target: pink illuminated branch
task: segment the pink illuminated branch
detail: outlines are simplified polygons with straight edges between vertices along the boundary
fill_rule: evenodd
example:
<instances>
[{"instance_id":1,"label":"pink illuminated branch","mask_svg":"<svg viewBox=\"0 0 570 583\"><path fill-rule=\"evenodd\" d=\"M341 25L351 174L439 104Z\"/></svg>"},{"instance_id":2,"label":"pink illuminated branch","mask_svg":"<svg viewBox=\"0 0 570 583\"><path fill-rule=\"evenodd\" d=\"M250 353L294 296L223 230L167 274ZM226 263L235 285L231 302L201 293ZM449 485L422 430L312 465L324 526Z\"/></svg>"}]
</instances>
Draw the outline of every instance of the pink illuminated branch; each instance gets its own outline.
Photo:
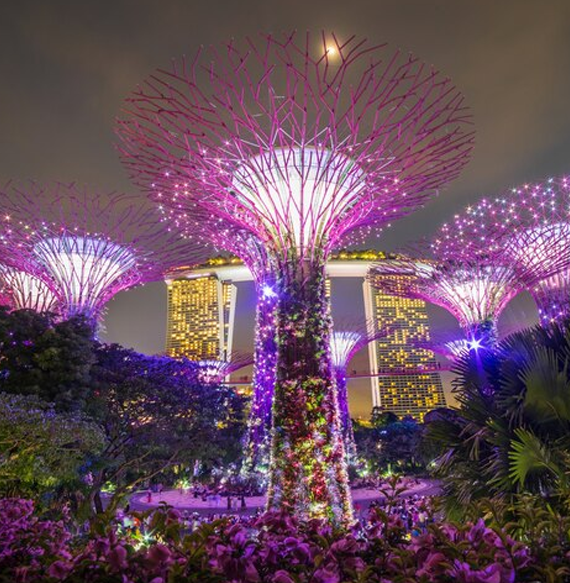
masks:
<instances>
[{"instance_id":1,"label":"pink illuminated branch","mask_svg":"<svg viewBox=\"0 0 570 583\"><path fill-rule=\"evenodd\" d=\"M249 354L245 354L231 353L229 360L202 360L197 362L198 368L198 378L205 383L222 383L227 376L240 369L253 364L253 357Z\"/></svg>"},{"instance_id":2,"label":"pink illuminated branch","mask_svg":"<svg viewBox=\"0 0 570 583\"><path fill-rule=\"evenodd\" d=\"M459 248L463 255L490 254L501 257L501 261L513 269L521 281L534 297L538 305L543 322L570 316L570 180L564 177L559 179L550 179L540 183L528 184L513 188L497 197L484 199L468 208L443 229L436 241L436 247L446 254L456 253Z\"/></svg>"},{"instance_id":3,"label":"pink illuminated branch","mask_svg":"<svg viewBox=\"0 0 570 583\"><path fill-rule=\"evenodd\" d=\"M446 309L456 317L463 328L468 330L487 322L495 323L499 315L506 305L522 288L516 272L499 257L489 256L455 259L403 259L380 263L371 271L370 282L387 294L419 299L438 305ZM420 256L419 249L414 255Z\"/></svg>"},{"instance_id":4,"label":"pink illuminated branch","mask_svg":"<svg viewBox=\"0 0 570 583\"><path fill-rule=\"evenodd\" d=\"M469 158L473 138L468 110L451 82L413 56L390 51L385 45L374 46L352 37L345 41L306 38L297 40L294 35L264 36L255 42L247 39L242 47L232 41L223 47L199 51L194 59L174 62L171 69L156 71L128 99L125 113L118 125L124 161L136 181L173 214L172 219L196 225L195 236L210 236L216 225L229 233L234 230L251 233L277 256L311 257L317 248L327 253L351 232L372 226L380 227L418 207L441 186L456 176ZM335 58L326 48L335 43ZM201 219L201 211L210 222L209 228Z\"/></svg>"},{"instance_id":5,"label":"pink illuminated branch","mask_svg":"<svg viewBox=\"0 0 570 583\"><path fill-rule=\"evenodd\" d=\"M57 298L52 292L47 284L40 278L29 272L5 265L0 264L0 302L10 306L14 309L31 309L38 312L53 312L57 311L58 303Z\"/></svg>"},{"instance_id":6,"label":"pink illuminated branch","mask_svg":"<svg viewBox=\"0 0 570 583\"><path fill-rule=\"evenodd\" d=\"M89 317L96 317L105 303L118 292L136 285L161 278L166 271L182 264L193 265L206 259L208 250L185 241L175 232L164 227L153 209L139 198L115 193L95 194L74 184L56 183L45 187L33 182L19 184L10 183L0 191L0 245L10 253L11 265L42 280L56 298L65 317L80 313Z\"/></svg>"},{"instance_id":7,"label":"pink illuminated branch","mask_svg":"<svg viewBox=\"0 0 570 583\"><path fill-rule=\"evenodd\" d=\"M353 323L355 321L339 322L335 320L334 329L331 339L331 354L333 367L346 371L349 363L359 351L370 343L388 335L390 331L386 329L376 329L374 322Z\"/></svg>"}]
</instances>

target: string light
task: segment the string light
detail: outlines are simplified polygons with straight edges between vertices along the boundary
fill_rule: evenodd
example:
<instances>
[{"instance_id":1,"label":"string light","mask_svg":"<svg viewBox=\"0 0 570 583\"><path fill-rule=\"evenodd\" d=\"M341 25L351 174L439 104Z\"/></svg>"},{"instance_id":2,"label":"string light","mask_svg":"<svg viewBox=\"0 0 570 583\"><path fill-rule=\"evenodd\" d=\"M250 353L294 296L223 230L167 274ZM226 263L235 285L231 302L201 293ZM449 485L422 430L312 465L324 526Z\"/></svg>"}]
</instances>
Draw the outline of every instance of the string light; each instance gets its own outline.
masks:
<instances>
[{"instance_id":1,"label":"string light","mask_svg":"<svg viewBox=\"0 0 570 583\"><path fill-rule=\"evenodd\" d=\"M152 208L143 208L139 198L115 193L95 193L74 184L53 183L44 186L34 182L10 183L0 193L0 207L11 215L10 230L0 221L0 229L11 245L10 268L0 269L0 276L5 287L11 289L13 297L27 295L28 307L39 309L55 309L63 319L79 314L95 321L99 318L104 305L118 292L152 280L161 279L165 271L183 260L198 263L207 258L207 249L192 246L175 233L170 233L163 229ZM24 300L20 298L15 306L21 305Z\"/></svg>"}]
</instances>

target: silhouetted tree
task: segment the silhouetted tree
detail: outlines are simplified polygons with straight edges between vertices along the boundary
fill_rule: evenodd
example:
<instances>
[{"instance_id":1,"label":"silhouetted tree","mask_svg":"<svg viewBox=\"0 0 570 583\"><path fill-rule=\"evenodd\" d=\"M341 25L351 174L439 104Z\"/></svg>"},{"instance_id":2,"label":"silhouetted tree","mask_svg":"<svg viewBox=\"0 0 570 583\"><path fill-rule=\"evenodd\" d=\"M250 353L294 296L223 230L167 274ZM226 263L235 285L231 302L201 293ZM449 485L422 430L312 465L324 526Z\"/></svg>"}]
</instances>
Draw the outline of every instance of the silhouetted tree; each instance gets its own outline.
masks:
<instances>
[{"instance_id":1,"label":"silhouetted tree","mask_svg":"<svg viewBox=\"0 0 570 583\"><path fill-rule=\"evenodd\" d=\"M90 370L94 360L94 342L92 338L93 331L90 323L82 317L76 317L66 321L57 322L52 314L35 312L31 310L19 310L10 312L4 307L0 307L0 391L14 394L35 395L45 401L53 403L57 411L81 411L87 407L91 394Z\"/></svg>"},{"instance_id":2,"label":"silhouetted tree","mask_svg":"<svg viewBox=\"0 0 570 583\"><path fill-rule=\"evenodd\" d=\"M96 362L92 370L97 408L97 416L107 438L107 444L93 473L93 485L91 497L98 510L102 509L99 498L100 488L110 480L118 487L115 499L117 504L124 493L159 474L176 464L192 465L197 460L207 465L216 464L222 465L239 457L242 432L244 427L244 406L242 398L228 387L202 384L198 381L196 364L189 361L180 361L167 357L155 357L145 356L117 345L100 345L96 351Z\"/></svg>"}]
</instances>

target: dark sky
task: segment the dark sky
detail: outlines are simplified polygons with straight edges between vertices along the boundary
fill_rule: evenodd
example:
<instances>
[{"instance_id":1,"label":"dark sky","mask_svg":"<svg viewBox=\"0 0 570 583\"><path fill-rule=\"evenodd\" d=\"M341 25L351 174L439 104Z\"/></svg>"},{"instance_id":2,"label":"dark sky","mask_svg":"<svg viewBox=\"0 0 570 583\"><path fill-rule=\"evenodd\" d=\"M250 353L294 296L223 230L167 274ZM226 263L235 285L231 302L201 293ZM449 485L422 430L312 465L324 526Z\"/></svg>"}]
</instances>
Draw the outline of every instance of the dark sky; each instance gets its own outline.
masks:
<instances>
[{"instance_id":1,"label":"dark sky","mask_svg":"<svg viewBox=\"0 0 570 583\"><path fill-rule=\"evenodd\" d=\"M105 189L133 190L114 150L113 122L127 93L154 69L183 54L193 54L200 44L218 43L234 36L255 35L258 31L333 30L342 38L354 34L410 51L450 76L463 92L474 113L477 135L473 158L463 174L424 209L397 224L375 245L390 250L417 237L430 234L438 224L468 203L512 185L570 171L570 2L566 0L389 0L281 0L210 0L206 1L176 0L35 0L2 1L0 9L0 179L21 178L77 180ZM106 337L151 353L164 349L165 299L163 284L156 284L119 295L109 306ZM504 317L514 325L532 312L528 301L520 300Z\"/></svg>"}]
</instances>

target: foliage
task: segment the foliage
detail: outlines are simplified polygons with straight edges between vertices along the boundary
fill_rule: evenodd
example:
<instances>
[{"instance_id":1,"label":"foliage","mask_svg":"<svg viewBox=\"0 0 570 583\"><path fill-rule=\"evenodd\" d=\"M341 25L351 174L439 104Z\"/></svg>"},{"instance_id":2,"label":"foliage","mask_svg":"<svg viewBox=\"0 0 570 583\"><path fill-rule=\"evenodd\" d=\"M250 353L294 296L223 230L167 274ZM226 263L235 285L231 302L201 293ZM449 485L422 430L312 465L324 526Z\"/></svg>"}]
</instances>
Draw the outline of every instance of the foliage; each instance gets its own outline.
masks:
<instances>
[{"instance_id":1,"label":"foliage","mask_svg":"<svg viewBox=\"0 0 570 583\"><path fill-rule=\"evenodd\" d=\"M395 469L399 472L413 473L423 470L425 467L421 448L422 444L423 426L411 417L400 419L393 413L380 413L373 409L370 425L366 425L355 422L354 427L355 438L359 455L374 473L382 473Z\"/></svg>"},{"instance_id":2,"label":"foliage","mask_svg":"<svg viewBox=\"0 0 570 583\"><path fill-rule=\"evenodd\" d=\"M53 402L57 411L79 411L85 409L91 397L90 371L93 360L93 330L91 322L79 316L66 321L58 322L52 314L35 312L31 310L19 310L10 312L4 307L0 307L0 391L17 394L35 395L47 402Z\"/></svg>"},{"instance_id":3,"label":"foliage","mask_svg":"<svg viewBox=\"0 0 570 583\"><path fill-rule=\"evenodd\" d=\"M193 533L187 530L176 511L165 508L138 516L145 529L144 533L121 533L116 524L94 530L87 536L70 540L62 524L38 520L31 512L32 506L27 500L5 500L0 503L0 571L5 581L57 581L95 583L133 582L142 583L186 582L219 583L230 581L237 583L427 583L431 582L502 583L537 581L544 570L538 559L528 547L516 541L503 530L489 527L481 520L460 525L449 523L430 525L425 532L409 536L400 519L379 510L366 528L356 526L348 530L336 530L324 521L313 520L307 523L300 523L284 513L270 513L236 524L226 520L201 525ZM546 557L562 572L569 561L555 550Z\"/></svg>"},{"instance_id":4,"label":"foliage","mask_svg":"<svg viewBox=\"0 0 570 583\"><path fill-rule=\"evenodd\" d=\"M38 498L42 496L55 496L59 490L77 487L85 467L85 462L98 454L103 449L104 437L99 427L76 414L60 413L36 397L29 397L0 393L0 492L4 495L17 495Z\"/></svg>"},{"instance_id":5,"label":"foliage","mask_svg":"<svg viewBox=\"0 0 570 583\"><path fill-rule=\"evenodd\" d=\"M0 391L14 395L13 400L7 395L0 403L0 454L4 456L0 472L0 492L37 498L49 490L63 489L76 501L81 501L81 490L88 486L83 506L87 515L94 502L98 511L103 510L100 494L102 486L110 481L117 487L110 505L111 511L127 490L176 465L192 464L198 459L204 469L236 461L240 455L240 445L243 428L243 400L227 387L204 385L198 381L195 364L166 357L148 357L115 345L107 346L94 342L92 324L80 316L59 322L50 314L41 314L28 310L10 312L0 307Z\"/></svg>"},{"instance_id":6,"label":"foliage","mask_svg":"<svg viewBox=\"0 0 570 583\"><path fill-rule=\"evenodd\" d=\"M553 583L563 581L570 581L570 518L567 509L559 510L549 504L545 504L544 498L538 494L515 494L510 501L485 498L470 504L466 510L466 514L484 518L486 522L496 530L501 530L527 546L535 564L536 579L542 582Z\"/></svg>"},{"instance_id":7,"label":"foliage","mask_svg":"<svg viewBox=\"0 0 570 583\"><path fill-rule=\"evenodd\" d=\"M570 500L570 484L568 480L570 469L570 324L539 327L515 334L501 342L495 350L474 352L457 363L458 380L455 390L461 408L440 416L430 424L429 439L439 450L435 473L443 479L447 511L460 515L471 501L490 496L508 499L518 492L540 493L547 503L564 509Z\"/></svg>"},{"instance_id":8,"label":"foliage","mask_svg":"<svg viewBox=\"0 0 570 583\"><path fill-rule=\"evenodd\" d=\"M270 483L268 494L268 508L283 509L303 518L327 518L336 524L348 524L353 517L348 478L330 350L331 319L329 302L326 296L324 266L317 258L310 264L292 257L277 282L278 296L276 315L278 353L274 394Z\"/></svg>"},{"instance_id":9,"label":"foliage","mask_svg":"<svg viewBox=\"0 0 570 583\"><path fill-rule=\"evenodd\" d=\"M92 371L95 393L98 402L97 415L106 438L106 446L93 469L93 484L91 496L96 502L101 488L109 481L117 485L112 509L128 489L141 484L176 464L193 464L197 459L207 466L228 463L238 457L243 424L243 400L227 387L198 383L196 365L188 361L179 361L166 357L152 357L143 355L116 345L100 345L96 352L97 360Z\"/></svg>"},{"instance_id":10,"label":"foliage","mask_svg":"<svg viewBox=\"0 0 570 583\"><path fill-rule=\"evenodd\" d=\"M71 536L62 521L41 520L34 512L34 503L29 500L13 498L0 499L0 583L12 583L16 581L41 581L54 580L48 575L59 562L70 559L72 555Z\"/></svg>"}]
</instances>

